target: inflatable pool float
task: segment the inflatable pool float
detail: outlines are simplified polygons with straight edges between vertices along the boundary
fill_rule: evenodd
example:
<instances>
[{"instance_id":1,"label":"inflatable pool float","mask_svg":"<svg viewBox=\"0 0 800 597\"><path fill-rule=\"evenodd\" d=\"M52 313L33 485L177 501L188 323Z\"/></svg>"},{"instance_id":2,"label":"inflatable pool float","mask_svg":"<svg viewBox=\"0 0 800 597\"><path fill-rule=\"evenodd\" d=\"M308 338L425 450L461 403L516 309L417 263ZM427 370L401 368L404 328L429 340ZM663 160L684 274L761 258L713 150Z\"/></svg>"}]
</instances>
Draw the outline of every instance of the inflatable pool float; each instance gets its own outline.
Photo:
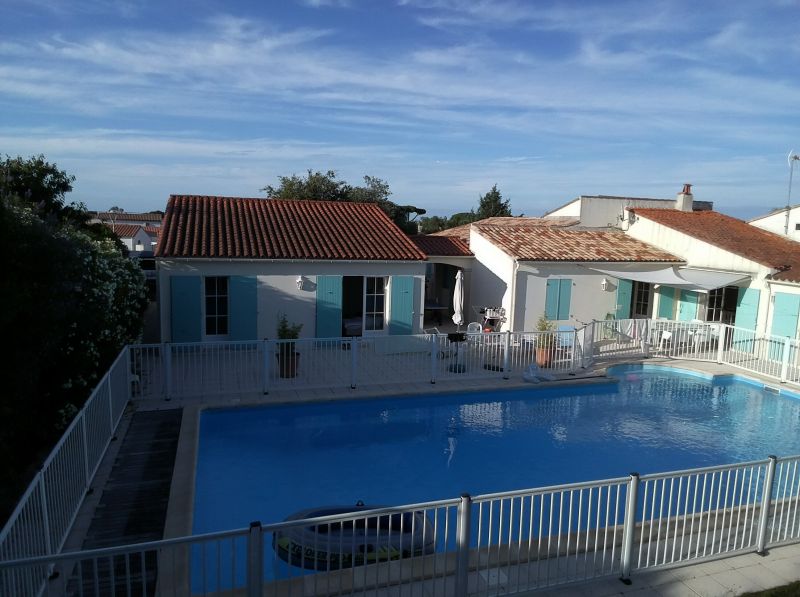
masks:
<instances>
[{"instance_id":1,"label":"inflatable pool float","mask_svg":"<svg viewBox=\"0 0 800 597\"><path fill-rule=\"evenodd\" d=\"M291 521L343 514L353 514L353 519L328 522L313 522L308 525L299 525L277 531L273 534L273 548L280 559L294 566L317 571L335 570L433 553L435 549L435 540L432 521L421 511L411 512L387 512L359 519L359 512L382 508L383 506L367 506L360 502L355 506L329 506L306 509L291 515L284 520Z\"/></svg>"}]
</instances>

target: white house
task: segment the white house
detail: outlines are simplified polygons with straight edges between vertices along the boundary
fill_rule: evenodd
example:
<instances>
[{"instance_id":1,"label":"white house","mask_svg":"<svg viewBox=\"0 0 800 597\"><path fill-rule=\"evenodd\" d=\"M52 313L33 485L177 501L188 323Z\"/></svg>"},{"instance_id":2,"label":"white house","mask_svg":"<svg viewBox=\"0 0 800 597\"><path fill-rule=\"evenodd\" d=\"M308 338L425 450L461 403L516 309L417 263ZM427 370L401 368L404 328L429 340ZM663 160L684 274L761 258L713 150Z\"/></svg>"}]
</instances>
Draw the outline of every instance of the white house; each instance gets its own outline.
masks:
<instances>
[{"instance_id":1,"label":"white house","mask_svg":"<svg viewBox=\"0 0 800 597\"><path fill-rule=\"evenodd\" d=\"M800 205L793 206L775 209L768 213L749 220L749 224L785 237L795 241L800 241Z\"/></svg>"},{"instance_id":2,"label":"white house","mask_svg":"<svg viewBox=\"0 0 800 597\"><path fill-rule=\"evenodd\" d=\"M680 210L680 195L677 200L669 199L642 198L600 195L582 195L565 204L544 214L545 218L569 217L577 219L581 226L600 228L624 228L625 213L626 209L642 207L648 208L666 208L675 207ZM691 208L697 211L713 210L713 203L705 201L694 201ZM683 187L685 192L690 193L690 184Z\"/></svg>"},{"instance_id":3,"label":"white house","mask_svg":"<svg viewBox=\"0 0 800 597\"><path fill-rule=\"evenodd\" d=\"M145 227L135 224L115 224L105 223L133 255L137 255L143 252L153 252L153 247L151 237L144 228Z\"/></svg>"},{"instance_id":4,"label":"white house","mask_svg":"<svg viewBox=\"0 0 800 597\"><path fill-rule=\"evenodd\" d=\"M670 209L633 208L629 210L627 235L651 243L678 256L686 262L686 266L678 271L680 277L698 283L696 288L663 278L654 297L654 312L657 316L687 320L695 318L708 321L719 321L780 336L797 337L800 314L800 245L783 237L750 225L743 221L714 211L685 211Z\"/></svg>"},{"instance_id":5,"label":"white house","mask_svg":"<svg viewBox=\"0 0 800 597\"><path fill-rule=\"evenodd\" d=\"M683 264L683 259L614 230L597 230L544 223L538 218L503 218L499 221L483 220L470 225L469 249L475 255L472 269L470 298L473 320L479 307L499 307L505 311L505 320L500 328L516 331L534 329L540 316L563 325L575 325L597 319L630 317L636 309L635 298L630 293L620 295L620 281L613 276L592 268L616 266L648 271Z\"/></svg>"},{"instance_id":6,"label":"white house","mask_svg":"<svg viewBox=\"0 0 800 597\"><path fill-rule=\"evenodd\" d=\"M301 337L329 337L418 333L422 327L426 256L376 204L173 195L169 198L156 254L158 267L162 341L239 340L275 338L278 315L285 313L290 322L303 324Z\"/></svg>"}]
</instances>

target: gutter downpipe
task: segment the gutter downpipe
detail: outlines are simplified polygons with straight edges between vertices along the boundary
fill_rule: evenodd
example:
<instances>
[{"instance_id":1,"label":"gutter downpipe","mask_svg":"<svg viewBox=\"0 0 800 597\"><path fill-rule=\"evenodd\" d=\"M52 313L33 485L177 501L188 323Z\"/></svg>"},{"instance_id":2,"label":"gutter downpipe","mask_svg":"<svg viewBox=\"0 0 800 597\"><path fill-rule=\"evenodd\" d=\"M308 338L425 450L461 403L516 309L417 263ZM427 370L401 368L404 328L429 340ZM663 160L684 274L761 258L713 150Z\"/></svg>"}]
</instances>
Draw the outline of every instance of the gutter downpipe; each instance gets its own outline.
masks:
<instances>
[{"instance_id":1,"label":"gutter downpipe","mask_svg":"<svg viewBox=\"0 0 800 597\"><path fill-rule=\"evenodd\" d=\"M516 292L516 285L518 272L520 267L519 260L515 258L511 284L511 292L509 313L509 317L507 318L508 330L512 332L515 316Z\"/></svg>"}]
</instances>

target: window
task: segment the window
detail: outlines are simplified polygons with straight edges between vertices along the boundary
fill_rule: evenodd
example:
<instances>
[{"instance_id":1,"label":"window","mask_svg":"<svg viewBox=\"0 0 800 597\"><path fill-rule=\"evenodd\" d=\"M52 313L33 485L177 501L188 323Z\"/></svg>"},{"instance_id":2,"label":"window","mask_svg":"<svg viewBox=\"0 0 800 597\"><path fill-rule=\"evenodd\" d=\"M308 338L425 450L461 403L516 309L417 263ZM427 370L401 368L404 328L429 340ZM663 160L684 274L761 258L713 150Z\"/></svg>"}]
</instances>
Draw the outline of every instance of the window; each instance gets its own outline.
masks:
<instances>
[{"instance_id":1,"label":"window","mask_svg":"<svg viewBox=\"0 0 800 597\"><path fill-rule=\"evenodd\" d=\"M645 282L634 281L633 290L633 309L632 318L650 318L650 284Z\"/></svg>"},{"instance_id":2,"label":"window","mask_svg":"<svg viewBox=\"0 0 800 597\"><path fill-rule=\"evenodd\" d=\"M800 223L796 223L795 225L795 229L796 231L800 230Z\"/></svg>"},{"instance_id":3,"label":"window","mask_svg":"<svg viewBox=\"0 0 800 597\"><path fill-rule=\"evenodd\" d=\"M385 321L385 310L386 278L382 277L365 277L365 286L364 329L367 331L380 331L384 329Z\"/></svg>"},{"instance_id":4,"label":"window","mask_svg":"<svg viewBox=\"0 0 800 597\"><path fill-rule=\"evenodd\" d=\"M708 294L706 309L706 321L710 321L728 323L732 323L735 316L739 288L735 287L725 287L711 290Z\"/></svg>"},{"instance_id":5,"label":"window","mask_svg":"<svg viewBox=\"0 0 800 597\"><path fill-rule=\"evenodd\" d=\"M207 336L228 335L228 277L218 276L216 277L205 277L205 332Z\"/></svg>"}]
</instances>

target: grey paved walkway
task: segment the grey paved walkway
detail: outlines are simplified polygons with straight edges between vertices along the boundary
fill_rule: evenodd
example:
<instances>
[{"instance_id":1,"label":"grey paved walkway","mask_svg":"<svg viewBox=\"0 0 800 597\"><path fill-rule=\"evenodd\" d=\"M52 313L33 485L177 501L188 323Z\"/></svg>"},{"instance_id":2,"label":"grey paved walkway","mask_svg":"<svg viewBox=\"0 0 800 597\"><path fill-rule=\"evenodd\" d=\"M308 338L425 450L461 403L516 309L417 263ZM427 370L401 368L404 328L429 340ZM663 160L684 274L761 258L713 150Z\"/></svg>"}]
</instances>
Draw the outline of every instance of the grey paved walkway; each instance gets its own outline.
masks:
<instances>
[{"instance_id":1,"label":"grey paved walkway","mask_svg":"<svg viewBox=\"0 0 800 597\"><path fill-rule=\"evenodd\" d=\"M633 583L627 586L617 579L606 579L592 583L580 584L531 593L530 595L553 597L608 597L614 595L649 595L665 597L716 597L729 596L781 586L800 579L800 544L772 548L766 557L750 554L671 569L635 573L632 577Z\"/></svg>"}]
</instances>

